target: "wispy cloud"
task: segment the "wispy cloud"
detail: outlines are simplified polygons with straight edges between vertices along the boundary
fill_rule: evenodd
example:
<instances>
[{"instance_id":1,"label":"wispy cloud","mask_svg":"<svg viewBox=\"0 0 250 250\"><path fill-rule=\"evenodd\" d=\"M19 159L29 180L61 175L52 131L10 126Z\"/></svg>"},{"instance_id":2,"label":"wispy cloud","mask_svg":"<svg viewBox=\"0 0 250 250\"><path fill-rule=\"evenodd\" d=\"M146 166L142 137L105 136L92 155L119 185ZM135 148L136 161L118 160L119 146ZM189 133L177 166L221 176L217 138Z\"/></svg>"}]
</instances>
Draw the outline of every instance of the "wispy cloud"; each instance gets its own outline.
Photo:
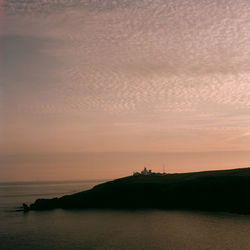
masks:
<instances>
[{"instance_id":1,"label":"wispy cloud","mask_svg":"<svg viewBox=\"0 0 250 250\"><path fill-rule=\"evenodd\" d=\"M3 96L1 103L4 108L6 134L12 134L17 137L8 145L29 144L29 149L35 144L39 150L44 147L45 142L41 143L48 135L66 145L68 141L83 150L100 148L101 141L96 138L97 133L104 141L110 138L109 148L133 149L135 137L138 143L135 148L145 144L146 138L153 141L151 149L165 148L172 150L167 141L172 141L174 149L188 150L193 147L197 149L201 140L203 150L226 148L231 134L236 137L249 132L250 90L249 80L250 36L249 2L243 0L231 1L140 1L62 1L6 0L0 5L5 17L0 33L1 67L1 89ZM25 133L32 133L36 139L26 142L18 128L11 124L21 124ZM237 140L237 145L228 144L229 149L244 149L246 145ZM64 131L65 138L58 139ZM124 140L124 133L129 139ZM180 138L175 141L171 138Z\"/></svg>"}]
</instances>

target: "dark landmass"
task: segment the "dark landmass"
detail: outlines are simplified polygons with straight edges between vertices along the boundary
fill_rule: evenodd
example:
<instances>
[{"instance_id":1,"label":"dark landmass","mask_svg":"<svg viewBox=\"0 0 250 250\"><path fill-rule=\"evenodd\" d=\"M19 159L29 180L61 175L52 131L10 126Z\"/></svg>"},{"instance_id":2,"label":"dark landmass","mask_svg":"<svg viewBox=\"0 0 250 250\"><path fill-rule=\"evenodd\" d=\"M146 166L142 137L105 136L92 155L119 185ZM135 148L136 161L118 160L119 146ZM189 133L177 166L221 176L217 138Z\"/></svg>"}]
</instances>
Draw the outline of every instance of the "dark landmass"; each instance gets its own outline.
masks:
<instances>
[{"instance_id":1,"label":"dark landmass","mask_svg":"<svg viewBox=\"0 0 250 250\"><path fill-rule=\"evenodd\" d=\"M110 181L96 186L89 190L58 198L48 199L39 199L29 206L24 205L24 211L35 210L45 210L58 208L69 209L157 209L176 209L212 211L230 212L246 214L250 214L250 168L243 168L241 169L224 170L174 174L166 174L162 175L153 173L149 175L144 175L140 174Z\"/></svg>"}]
</instances>

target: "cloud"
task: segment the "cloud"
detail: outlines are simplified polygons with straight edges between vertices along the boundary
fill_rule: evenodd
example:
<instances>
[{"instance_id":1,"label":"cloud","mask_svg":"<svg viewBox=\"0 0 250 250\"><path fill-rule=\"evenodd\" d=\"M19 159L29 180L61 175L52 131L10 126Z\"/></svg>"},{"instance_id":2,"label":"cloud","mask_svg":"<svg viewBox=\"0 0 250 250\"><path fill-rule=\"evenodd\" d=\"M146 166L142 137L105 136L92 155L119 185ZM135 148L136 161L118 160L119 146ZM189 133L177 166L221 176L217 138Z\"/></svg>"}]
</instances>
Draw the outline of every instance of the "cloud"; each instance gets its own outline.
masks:
<instances>
[{"instance_id":1,"label":"cloud","mask_svg":"<svg viewBox=\"0 0 250 250\"><path fill-rule=\"evenodd\" d=\"M144 4L145 0L136 0L138 1L130 0L111 0L113 1L107 0L70 0L72 1L64 0L26 0L22 1L16 0L5 0L3 4L2 3L0 7L4 9L6 13L10 15L15 14L25 14L29 15L36 14L49 14L62 11L68 10L73 8L82 9L87 9L90 11L99 11L103 12L110 11L114 10L118 8L127 8L135 6L138 7Z\"/></svg>"},{"instance_id":2,"label":"cloud","mask_svg":"<svg viewBox=\"0 0 250 250\"><path fill-rule=\"evenodd\" d=\"M173 136L188 134L191 128L199 132L200 139L204 136L201 131L208 133L209 137L228 134L234 129L236 134L247 132L250 106L249 81L250 36L249 3L243 0L229 1L119 1L30 1L7 0L2 6L5 14L0 40L1 60L1 77L5 112L13 123L26 119L25 128L40 126L42 119L44 125L42 131L45 136L50 128L62 127L67 126L77 128L84 141L87 136L86 127L102 124L104 129L111 128L105 135L109 136L115 123L119 125L117 135L126 130L127 134L133 135L145 125L144 133L153 137L168 139L173 131ZM155 144L165 145L160 138ZM198 141L194 131L192 133L194 141ZM96 131L90 131L91 136L95 136ZM72 138L78 138L76 131ZM143 132L139 138L143 142Z\"/></svg>"},{"instance_id":3,"label":"cloud","mask_svg":"<svg viewBox=\"0 0 250 250\"><path fill-rule=\"evenodd\" d=\"M7 34L5 35L0 35L0 45L1 53L0 66L2 85L7 88L13 85L17 88L24 88L26 92L28 88L39 88L46 85L47 81L53 81L53 75L56 75L55 69L59 69L60 64L53 54L49 54L49 50L57 50L61 45L59 40L52 39L34 36L26 36L14 35Z\"/></svg>"}]
</instances>

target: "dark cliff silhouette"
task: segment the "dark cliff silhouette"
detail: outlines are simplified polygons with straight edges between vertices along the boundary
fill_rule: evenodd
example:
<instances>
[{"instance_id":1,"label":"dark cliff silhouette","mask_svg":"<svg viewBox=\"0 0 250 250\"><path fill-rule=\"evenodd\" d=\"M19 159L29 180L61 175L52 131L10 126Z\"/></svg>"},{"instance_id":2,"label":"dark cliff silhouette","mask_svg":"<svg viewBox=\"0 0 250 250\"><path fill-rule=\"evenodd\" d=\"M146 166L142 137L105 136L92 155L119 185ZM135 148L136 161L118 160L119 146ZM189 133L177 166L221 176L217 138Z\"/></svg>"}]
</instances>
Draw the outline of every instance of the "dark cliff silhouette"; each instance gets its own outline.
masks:
<instances>
[{"instance_id":1,"label":"dark cliff silhouette","mask_svg":"<svg viewBox=\"0 0 250 250\"><path fill-rule=\"evenodd\" d=\"M161 209L176 209L195 210L231 212L249 214L250 212L250 168L237 169L199 172L175 174L166 174L162 175L156 174L131 176L107 182L96 186L89 190L53 199L39 199L29 206L25 207L25 211L30 210L42 210L59 208L68 209L139 209L148 209L152 208Z\"/></svg>"}]
</instances>

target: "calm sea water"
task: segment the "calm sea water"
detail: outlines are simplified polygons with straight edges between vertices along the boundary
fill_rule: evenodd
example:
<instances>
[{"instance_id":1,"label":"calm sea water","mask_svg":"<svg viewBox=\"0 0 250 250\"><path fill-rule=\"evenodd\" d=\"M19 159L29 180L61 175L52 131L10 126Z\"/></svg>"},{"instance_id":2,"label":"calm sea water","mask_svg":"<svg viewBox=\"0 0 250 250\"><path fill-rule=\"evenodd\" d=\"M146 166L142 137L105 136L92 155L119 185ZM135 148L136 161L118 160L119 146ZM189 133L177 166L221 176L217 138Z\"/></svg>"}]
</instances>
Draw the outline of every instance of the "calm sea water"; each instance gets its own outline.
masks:
<instances>
[{"instance_id":1,"label":"calm sea water","mask_svg":"<svg viewBox=\"0 0 250 250\"><path fill-rule=\"evenodd\" d=\"M148 211L100 211L96 210L80 211L66 211L61 209L50 211L30 212L25 214L11 211L16 207L25 202L29 203L38 198L60 196L64 194L68 194L87 189L98 183L98 181L84 181L80 182L16 183L4 184L0 184L0 250L18 249L118 249L204 249L250 249L250 216L234 215L231 214L197 213L178 211L160 211L156 210Z\"/></svg>"}]
</instances>

